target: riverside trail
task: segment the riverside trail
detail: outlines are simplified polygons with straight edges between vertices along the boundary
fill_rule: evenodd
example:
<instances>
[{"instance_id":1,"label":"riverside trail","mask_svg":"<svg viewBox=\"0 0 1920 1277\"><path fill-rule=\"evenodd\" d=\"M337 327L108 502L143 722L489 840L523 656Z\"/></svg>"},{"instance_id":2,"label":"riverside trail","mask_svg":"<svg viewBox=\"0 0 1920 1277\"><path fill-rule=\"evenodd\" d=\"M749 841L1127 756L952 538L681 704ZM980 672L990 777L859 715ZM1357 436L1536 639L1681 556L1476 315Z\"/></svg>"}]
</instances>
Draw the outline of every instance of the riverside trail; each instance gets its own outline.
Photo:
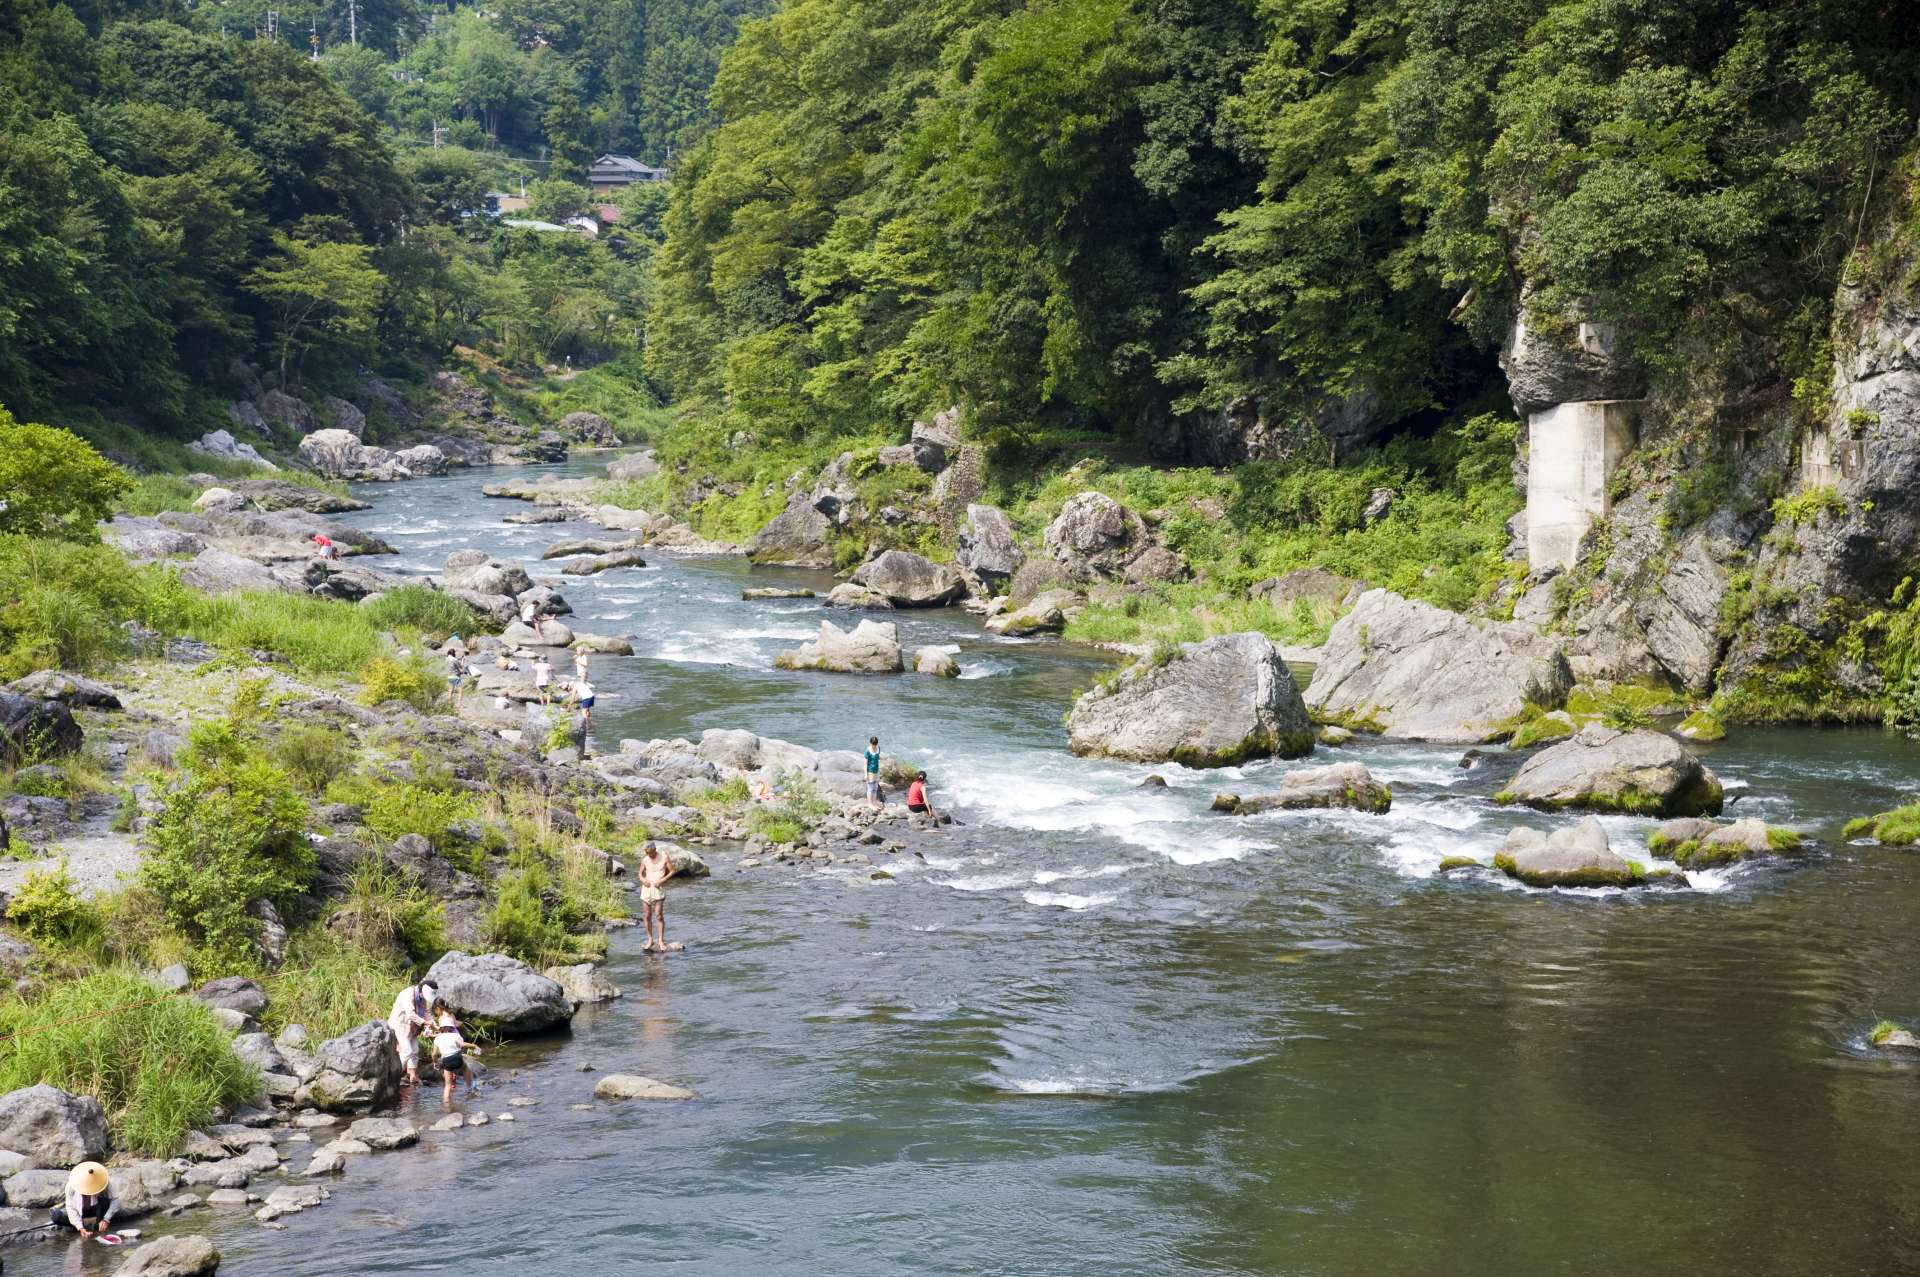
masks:
<instances>
[{"instance_id":1,"label":"riverside trail","mask_svg":"<svg viewBox=\"0 0 1920 1277\"><path fill-rule=\"evenodd\" d=\"M1460 749L1389 742L1318 751L1311 763L1358 758L1395 789L1389 815L1301 811L1233 820L1206 812L1224 777L1255 791L1291 763L1201 773L1070 757L1060 714L1109 661L1083 648L993 638L959 610L895 614L903 643L956 645L959 680L775 672L773 654L810 636L823 614L815 600L741 602L745 585L824 584L824 577L648 551L648 566L564 581L581 630L633 636L635 657L594 657L596 745L734 726L820 748L858 749L868 737L930 773L935 801L965 825L918 839L893 884L871 885L851 869L744 870L723 850L711 879L669 890L670 934L689 948L664 962L641 957L637 930L615 932L608 972L626 998L581 1012L570 1035L492 1050L485 1109L517 1120L425 1137L424 1149L357 1160L325 1206L268 1231L239 1213L209 1224L230 1273L528 1272L1525 1274L1563 1272L1895 1273L1920 1265L1917 1070L1875 1055L1863 1040L1876 1019L1920 1017L1920 854L1842 841L1846 818L1895 806L1920 787L1920 748L1877 730L1744 731L1702 751L1737 800L1729 812L1799 829L1813 844L1804 856L1694 874L1684 892L1544 892L1435 873L1443 855L1489 856L1509 828L1571 821L1491 803L1517 756L1459 767ZM484 548L547 576L540 549L592 528L501 523L521 506L480 496L487 472L360 489L375 507L351 518L395 544L401 571L432 572L455 549ZM595 1103L594 1079L616 1070L663 1078L700 1094L688 1104ZM9 1273L111 1272L113 1251L40 1245L7 1254ZM1652 822L1609 816L1617 844L1641 841ZM443 1111L423 1088L410 1113L424 1126ZM597 474L585 461L545 472Z\"/></svg>"}]
</instances>

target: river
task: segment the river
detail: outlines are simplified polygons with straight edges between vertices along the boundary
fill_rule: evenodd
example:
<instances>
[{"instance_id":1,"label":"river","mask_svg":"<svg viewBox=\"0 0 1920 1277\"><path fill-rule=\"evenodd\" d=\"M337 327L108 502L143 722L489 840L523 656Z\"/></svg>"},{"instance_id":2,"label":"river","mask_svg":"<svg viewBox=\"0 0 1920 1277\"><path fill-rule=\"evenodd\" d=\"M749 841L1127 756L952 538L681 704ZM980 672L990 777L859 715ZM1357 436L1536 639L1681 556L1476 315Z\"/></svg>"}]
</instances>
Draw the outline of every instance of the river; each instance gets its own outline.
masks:
<instances>
[{"instance_id":1,"label":"river","mask_svg":"<svg viewBox=\"0 0 1920 1277\"><path fill-rule=\"evenodd\" d=\"M639 957L637 931L615 933L609 973L628 996L580 1015L569 1037L501 1048L486 1108L518 1120L429 1138L427 1150L355 1160L328 1204L275 1230L201 1210L148 1231L211 1230L234 1274L454 1273L1248 1274L1887 1274L1920 1270L1920 1069L1878 1057L1863 1041L1876 1019L1920 1020L1920 855L1841 841L1844 820L1890 807L1920 789L1920 749L1878 730L1745 731L1705 750L1741 814L1799 828L1812 842L1799 857L1697 875L1685 892L1544 892L1434 873L1443 854L1488 855L1510 827L1556 820L1490 803L1513 759L1459 768L1460 749L1377 743L1318 755L1362 759L1395 788L1391 814L1207 815L1220 776L1071 758L1060 715L1106 659L1059 643L997 640L962 612L897 615L906 642L957 644L960 681L776 672L772 654L809 636L822 613L814 602L741 602L743 584L823 583L819 576L659 554L647 567L564 583L581 630L632 635L637 656L596 658L596 744L739 725L815 747L859 748L869 734L921 766L968 831L879 887L839 870L735 872L671 892L669 926L689 950L663 963ZM351 518L395 542L403 569L427 572L468 546L535 563L541 547L592 528L501 524L520 504L482 499L483 471L366 490L377 508ZM698 1090L694 1104L595 1106L584 1065L656 1076ZM110 1252L35 1247L5 1256L13 1272L108 1271ZM1649 822L1608 818L1617 846L1640 842ZM1250 793L1288 763L1227 771ZM416 1105L422 1125L440 1113L437 1092ZM558 475L597 474L598 462L547 468Z\"/></svg>"}]
</instances>

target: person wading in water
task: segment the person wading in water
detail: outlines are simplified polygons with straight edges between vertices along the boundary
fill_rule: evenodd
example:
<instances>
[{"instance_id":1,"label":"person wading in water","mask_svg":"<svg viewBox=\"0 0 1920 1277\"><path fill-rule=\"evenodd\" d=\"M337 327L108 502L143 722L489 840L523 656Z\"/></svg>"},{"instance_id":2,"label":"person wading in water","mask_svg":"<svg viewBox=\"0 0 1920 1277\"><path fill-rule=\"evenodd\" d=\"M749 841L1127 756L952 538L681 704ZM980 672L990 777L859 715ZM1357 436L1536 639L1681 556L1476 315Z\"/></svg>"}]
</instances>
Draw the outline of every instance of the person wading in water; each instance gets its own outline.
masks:
<instances>
[{"instance_id":1,"label":"person wading in water","mask_svg":"<svg viewBox=\"0 0 1920 1277\"><path fill-rule=\"evenodd\" d=\"M396 998L387 1023L395 1036L397 1053L405 1070L408 1084L413 1085L419 1082L419 1034L421 1030L433 1028L431 1014L437 1001L438 991L432 983L423 982L403 989Z\"/></svg>"},{"instance_id":2,"label":"person wading in water","mask_svg":"<svg viewBox=\"0 0 1920 1277\"><path fill-rule=\"evenodd\" d=\"M651 840L644 847L639 869L643 919L648 937L641 948L643 952L655 951L664 955L667 951L664 918L664 883L677 872L671 861Z\"/></svg>"}]
</instances>

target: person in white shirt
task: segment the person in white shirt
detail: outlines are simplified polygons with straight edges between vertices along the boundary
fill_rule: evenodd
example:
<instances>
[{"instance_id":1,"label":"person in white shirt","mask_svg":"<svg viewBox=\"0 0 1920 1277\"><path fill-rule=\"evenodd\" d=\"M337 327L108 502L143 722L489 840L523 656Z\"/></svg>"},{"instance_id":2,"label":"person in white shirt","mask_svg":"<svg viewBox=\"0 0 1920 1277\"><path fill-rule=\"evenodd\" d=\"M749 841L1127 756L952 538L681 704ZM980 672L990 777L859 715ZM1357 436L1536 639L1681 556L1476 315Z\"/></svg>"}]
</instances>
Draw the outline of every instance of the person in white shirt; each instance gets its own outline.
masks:
<instances>
[{"instance_id":1,"label":"person in white shirt","mask_svg":"<svg viewBox=\"0 0 1920 1277\"><path fill-rule=\"evenodd\" d=\"M554 670L552 665L544 653L535 658L532 668L535 689L539 694L543 705L550 703L551 688Z\"/></svg>"},{"instance_id":2,"label":"person in white shirt","mask_svg":"<svg viewBox=\"0 0 1920 1277\"><path fill-rule=\"evenodd\" d=\"M438 1015L433 1043L435 1060L443 1079L443 1103L451 1102L455 1079L464 1079L467 1084L467 1093L470 1097L477 1088L477 1082L465 1057L480 1054L479 1048L462 1037L460 1022L450 1010L442 1009Z\"/></svg>"},{"instance_id":3,"label":"person in white shirt","mask_svg":"<svg viewBox=\"0 0 1920 1277\"><path fill-rule=\"evenodd\" d=\"M422 982L402 990L395 999L388 1021L396 1041L396 1048L410 1084L418 1084L418 1037L421 1030L433 1027L430 1015L437 1001L437 989L432 983Z\"/></svg>"},{"instance_id":4,"label":"person in white shirt","mask_svg":"<svg viewBox=\"0 0 1920 1277\"><path fill-rule=\"evenodd\" d=\"M586 726L590 729L591 711L595 702L595 690L591 683L583 679L573 682L572 695L582 711Z\"/></svg>"}]
</instances>

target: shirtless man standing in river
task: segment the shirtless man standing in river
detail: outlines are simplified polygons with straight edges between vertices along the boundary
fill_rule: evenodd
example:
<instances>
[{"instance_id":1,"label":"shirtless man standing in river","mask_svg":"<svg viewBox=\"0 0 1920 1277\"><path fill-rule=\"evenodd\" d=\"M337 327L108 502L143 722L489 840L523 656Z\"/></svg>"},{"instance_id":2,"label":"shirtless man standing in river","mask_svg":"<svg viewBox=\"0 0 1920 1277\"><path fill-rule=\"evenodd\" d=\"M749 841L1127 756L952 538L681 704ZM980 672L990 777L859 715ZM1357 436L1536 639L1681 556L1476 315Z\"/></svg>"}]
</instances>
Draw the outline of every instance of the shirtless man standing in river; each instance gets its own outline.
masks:
<instances>
[{"instance_id":1,"label":"shirtless man standing in river","mask_svg":"<svg viewBox=\"0 0 1920 1277\"><path fill-rule=\"evenodd\" d=\"M664 918L664 884L676 871L669 858L650 840L644 846L639 868L640 892L643 908L643 921L647 936L641 952L656 951L664 955L667 951Z\"/></svg>"}]
</instances>

